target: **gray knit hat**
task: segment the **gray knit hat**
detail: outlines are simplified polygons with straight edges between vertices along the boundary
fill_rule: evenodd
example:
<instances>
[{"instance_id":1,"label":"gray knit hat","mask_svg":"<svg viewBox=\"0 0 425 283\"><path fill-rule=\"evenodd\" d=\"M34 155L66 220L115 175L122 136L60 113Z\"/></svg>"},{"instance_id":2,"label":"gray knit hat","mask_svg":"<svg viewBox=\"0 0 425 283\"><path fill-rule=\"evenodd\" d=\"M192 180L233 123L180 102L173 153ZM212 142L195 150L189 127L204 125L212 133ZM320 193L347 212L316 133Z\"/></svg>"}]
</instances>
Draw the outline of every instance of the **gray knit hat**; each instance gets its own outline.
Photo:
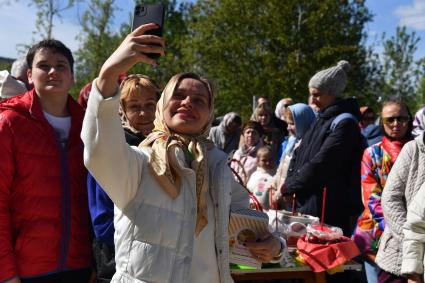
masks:
<instances>
[{"instance_id":1,"label":"gray knit hat","mask_svg":"<svg viewBox=\"0 0 425 283\"><path fill-rule=\"evenodd\" d=\"M347 74L350 69L350 65L346 60L342 60L338 62L337 66L332 67L324 70L322 70L317 73L310 79L309 84L309 88L316 88L322 91L326 92L330 95L337 97L341 96L347 84Z\"/></svg>"}]
</instances>

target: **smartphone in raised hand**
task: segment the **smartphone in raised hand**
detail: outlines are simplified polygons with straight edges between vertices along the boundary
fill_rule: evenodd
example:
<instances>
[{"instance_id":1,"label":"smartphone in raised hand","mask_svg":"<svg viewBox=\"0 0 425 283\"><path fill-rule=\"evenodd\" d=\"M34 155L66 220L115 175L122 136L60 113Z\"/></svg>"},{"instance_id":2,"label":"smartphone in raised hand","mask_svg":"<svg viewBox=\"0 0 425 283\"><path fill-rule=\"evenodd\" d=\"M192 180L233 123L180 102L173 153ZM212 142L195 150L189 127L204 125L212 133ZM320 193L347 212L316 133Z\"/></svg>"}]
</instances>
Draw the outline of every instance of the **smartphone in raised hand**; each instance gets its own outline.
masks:
<instances>
[{"instance_id":1,"label":"smartphone in raised hand","mask_svg":"<svg viewBox=\"0 0 425 283\"><path fill-rule=\"evenodd\" d=\"M157 3L159 4L140 5L136 5L134 9L133 21L132 26L132 31L133 31L140 26L144 24L153 23L158 24L159 28L147 31L146 34L150 34L162 37L163 33L163 29L165 10L163 4ZM146 53L146 55L153 59L158 59L161 55L157 53Z\"/></svg>"}]
</instances>

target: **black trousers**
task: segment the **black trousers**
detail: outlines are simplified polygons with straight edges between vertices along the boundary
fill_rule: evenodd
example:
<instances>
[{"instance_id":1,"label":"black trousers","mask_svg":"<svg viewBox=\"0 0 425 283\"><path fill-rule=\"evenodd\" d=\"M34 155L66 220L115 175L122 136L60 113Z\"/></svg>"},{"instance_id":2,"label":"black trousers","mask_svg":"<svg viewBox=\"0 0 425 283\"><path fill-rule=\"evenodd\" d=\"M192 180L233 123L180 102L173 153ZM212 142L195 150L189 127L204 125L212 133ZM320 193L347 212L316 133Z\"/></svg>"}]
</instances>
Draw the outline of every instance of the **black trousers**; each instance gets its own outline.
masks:
<instances>
[{"instance_id":1,"label":"black trousers","mask_svg":"<svg viewBox=\"0 0 425 283\"><path fill-rule=\"evenodd\" d=\"M115 273L115 252L114 247L107 244L103 242L93 239L93 243L92 246L95 263L97 274L97 283L108 283L111 281L112 277Z\"/></svg>"},{"instance_id":2,"label":"black trousers","mask_svg":"<svg viewBox=\"0 0 425 283\"><path fill-rule=\"evenodd\" d=\"M21 283L87 283L89 280L92 271L91 268L86 268L88 269L74 270L70 271L66 271L49 275L27 279L21 278Z\"/></svg>"}]
</instances>

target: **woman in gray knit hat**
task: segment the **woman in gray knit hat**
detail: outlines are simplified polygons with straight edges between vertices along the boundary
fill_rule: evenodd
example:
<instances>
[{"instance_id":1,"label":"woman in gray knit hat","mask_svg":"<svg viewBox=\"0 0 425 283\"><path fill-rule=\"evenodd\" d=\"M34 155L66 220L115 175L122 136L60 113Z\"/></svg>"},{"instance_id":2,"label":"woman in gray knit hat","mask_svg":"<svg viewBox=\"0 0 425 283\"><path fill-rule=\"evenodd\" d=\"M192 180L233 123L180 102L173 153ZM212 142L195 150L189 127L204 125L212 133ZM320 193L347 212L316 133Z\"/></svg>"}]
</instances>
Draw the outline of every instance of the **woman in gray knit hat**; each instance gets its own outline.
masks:
<instances>
[{"instance_id":1,"label":"woman in gray knit hat","mask_svg":"<svg viewBox=\"0 0 425 283\"><path fill-rule=\"evenodd\" d=\"M336 99L341 97L344 90L347 84L347 74L350 69L350 65L347 61L343 60L338 62L337 66L332 67L318 72L311 78L308 85L310 94L312 97L312 104L315 104L319 110L319 111L333 103Z\"/></svg>"},{"instance_id":2,"label":"woman in gray knit hat","mask_svg":"<svg viewBox=\"0 0 425 283\"><path fill-rule=\"evenodd\" d=\"M354 225L354 220L361 211L360 180L360 163L363 150L361 134L358 122L360 115L358 103L354 98L343 98L343 92L347 84L347 74L351 65L346 61L341 61L335 66L318 72L310 80L308 85L313 104L317 106L318 112L317 117L304 136L299 148L294 154L289 167L287 177L281 191L283 195L295 196L297 212L320 217L322 208L323 189L327 188L324 222L328 224L342 228L346 236L350 236ZM348 282L340 275L333 275L329 282Z\"/></svg>"},{"instance_id":3,"label":"woman in gray knit hat","mask_svg":"<svg viewBox=\"0 0 425 283\"><path fill-rule=\"evenodd\" d=\"M294 156L290 164L286 181L282 193L291 195L296 194L297 210L302 213L317 216L321 216L321 205L323 188L327 188L327 201L325 211L325 222L331 225L341 227L347 236L351 234L352 228L349 220L350 216L356 217L361 210L360 183L360 163L363 149L360 130L357 122L360 116L358 102L352 98L343 98L343 92L347 84L347 74L351 65L346 61L340 61L336 66L317 72L310 80L308 85L313 104L317 106L318 112L317 117L305 135L299 149ZM353 201L359 202L353 207ZM354 197L352 193L359 193Z\"/></svg>"}]
</instances>

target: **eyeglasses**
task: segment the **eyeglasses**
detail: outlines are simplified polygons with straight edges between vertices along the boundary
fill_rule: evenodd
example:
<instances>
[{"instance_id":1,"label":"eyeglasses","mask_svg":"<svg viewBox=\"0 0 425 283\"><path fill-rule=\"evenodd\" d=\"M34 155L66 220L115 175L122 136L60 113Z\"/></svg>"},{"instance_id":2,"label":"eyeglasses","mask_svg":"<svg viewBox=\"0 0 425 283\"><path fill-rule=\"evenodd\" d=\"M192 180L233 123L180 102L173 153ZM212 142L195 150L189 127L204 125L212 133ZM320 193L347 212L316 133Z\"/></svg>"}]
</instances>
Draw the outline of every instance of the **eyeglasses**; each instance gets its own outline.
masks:
<instances>
[{"instance_id":1,"label":"eyeglasses","mask_svg":"<svg viewBox=\"0 0 425 283\"><path fill-rule=\"evenodd\" d=\"M399 123L404 124L408 122L410 120L408 116L401 116L397 117L383 117L382 120L384 124L389 125L393 124L396 120Z\"/></svg>"}]
</instances>

